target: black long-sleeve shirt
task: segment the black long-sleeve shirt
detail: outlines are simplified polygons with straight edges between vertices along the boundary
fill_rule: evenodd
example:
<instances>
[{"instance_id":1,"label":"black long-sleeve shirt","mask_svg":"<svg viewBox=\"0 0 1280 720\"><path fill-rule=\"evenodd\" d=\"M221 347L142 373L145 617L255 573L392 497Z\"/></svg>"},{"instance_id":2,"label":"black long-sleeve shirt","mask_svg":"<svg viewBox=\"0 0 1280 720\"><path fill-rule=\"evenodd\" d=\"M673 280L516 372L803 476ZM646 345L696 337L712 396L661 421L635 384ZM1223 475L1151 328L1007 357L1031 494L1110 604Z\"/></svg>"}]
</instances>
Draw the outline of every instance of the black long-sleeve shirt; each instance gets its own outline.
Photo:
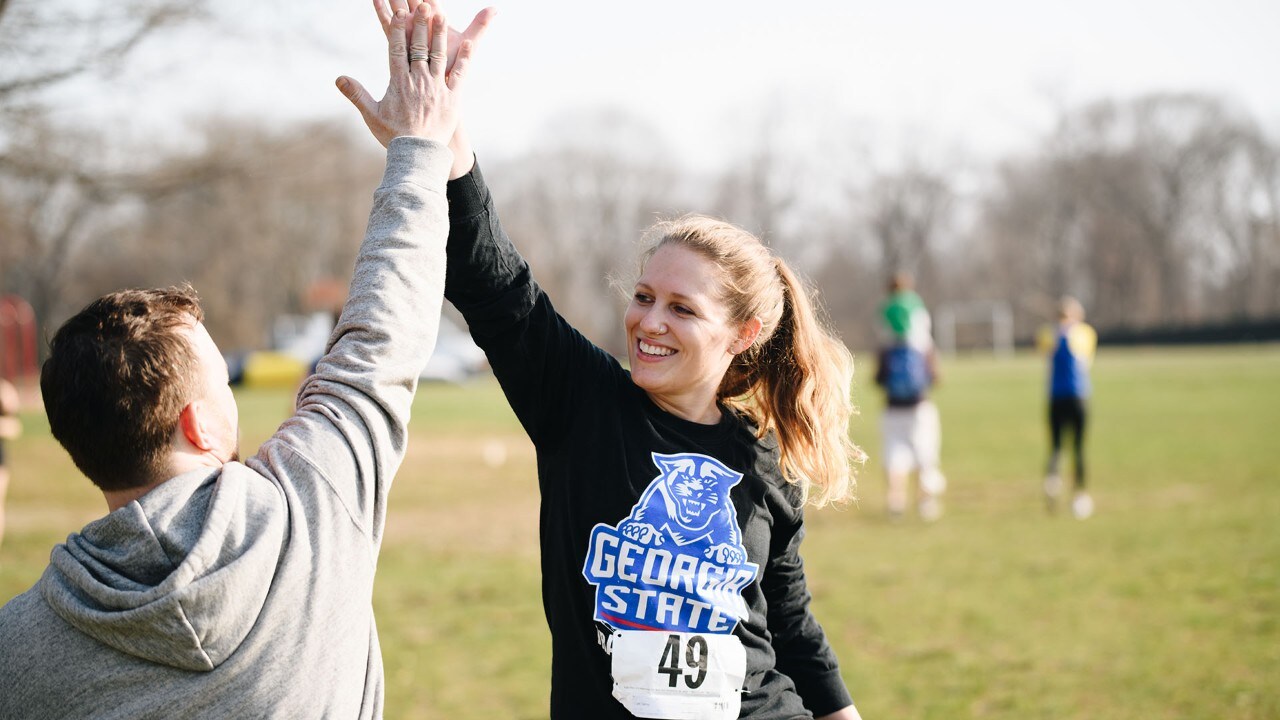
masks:
<instances>
[{"instance_id":1,"label":"black long-sleeve shirt","mask_svg":"<svg viewBox=\"0 0 1280 720\"><path fill-rule=\"evenodd\" d=\"M561 318L500 226L491 196L478 168L448 185L451 224L445 296L462 312L477 343L483 348L509 402L536 447L541 496L540 527L544 609L552 637L551 718L632 718L613 696L610 658L604 647L611 630L651 629L709 633L730 631L740 639L746 651L746 675L740 717L767 720L823 715L851 704L834 655L811 612L799 546L804 532L798 490L781 479L774 438L757 439L748 420L726 409L717 425L697 424L669 414L653 403L614 358L595 346Z\"/></svg>"}]
</instances>

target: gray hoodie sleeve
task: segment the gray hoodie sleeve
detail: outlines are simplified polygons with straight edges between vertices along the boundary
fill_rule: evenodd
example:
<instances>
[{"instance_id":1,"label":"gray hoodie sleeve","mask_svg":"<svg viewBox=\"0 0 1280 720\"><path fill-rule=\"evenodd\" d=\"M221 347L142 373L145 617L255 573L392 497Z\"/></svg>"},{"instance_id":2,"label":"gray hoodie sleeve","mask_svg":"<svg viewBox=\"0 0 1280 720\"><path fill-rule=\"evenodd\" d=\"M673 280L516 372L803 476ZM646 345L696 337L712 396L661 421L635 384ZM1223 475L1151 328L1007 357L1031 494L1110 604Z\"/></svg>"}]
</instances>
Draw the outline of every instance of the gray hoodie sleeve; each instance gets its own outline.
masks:
<instances>
[{"instance_id":1,"label":"gray hoodie sleeve","mask_svg":"<svg viewBox=\"0 0 1280 720\"><path fill-rule=\"evenodd\" d=\"M404 455L411 404L419 375L435 345L442 303L448 218L445 186L453 154L444 145L421 138L400 137L390 142L384 179L377 190L365 238L359 252L348 297L324 355L299 392L297 412L245 464L280 483L286 495L295 495L304 511L321 516L300 519L314 530L330 522L350 523L375 554L380 544L390 483Z\"/></svg>"}]
</instances>

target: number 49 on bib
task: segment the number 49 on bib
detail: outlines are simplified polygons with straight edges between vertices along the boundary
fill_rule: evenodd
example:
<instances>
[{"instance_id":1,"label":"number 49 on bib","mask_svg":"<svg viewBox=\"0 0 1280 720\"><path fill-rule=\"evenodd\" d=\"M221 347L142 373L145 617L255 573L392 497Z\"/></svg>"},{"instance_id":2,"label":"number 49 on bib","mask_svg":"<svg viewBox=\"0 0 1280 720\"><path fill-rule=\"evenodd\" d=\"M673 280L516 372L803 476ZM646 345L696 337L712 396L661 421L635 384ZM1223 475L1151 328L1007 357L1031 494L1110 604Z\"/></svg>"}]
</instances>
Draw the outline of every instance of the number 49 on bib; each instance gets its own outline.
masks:
<instances>
[{"instance_id":1,"label":"number 49 on bib","mask_svg":"<svg viewBox=\"0 0 1280 720\"><path fill-rule=\"evenodd\" d=\"M631 712L638 717L668 720L729 720L738 716L745 670L745 649L734 635L688 633L657 631L616 631L612 642L612 672L615 683L613 694Z\"/></svg>"}]
</instances>

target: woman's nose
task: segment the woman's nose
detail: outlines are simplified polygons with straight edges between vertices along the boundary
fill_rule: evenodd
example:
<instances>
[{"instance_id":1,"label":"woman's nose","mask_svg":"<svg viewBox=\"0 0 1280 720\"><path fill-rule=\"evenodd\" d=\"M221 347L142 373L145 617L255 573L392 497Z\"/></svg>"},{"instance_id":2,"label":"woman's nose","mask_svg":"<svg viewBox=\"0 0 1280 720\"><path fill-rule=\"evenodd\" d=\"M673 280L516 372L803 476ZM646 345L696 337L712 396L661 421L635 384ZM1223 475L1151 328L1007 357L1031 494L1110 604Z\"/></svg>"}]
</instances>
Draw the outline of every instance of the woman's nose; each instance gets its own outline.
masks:
<instances>
[{"instance_id":1,"label":"woman's nose","mask_svg":"<svg viewBox=\"0 0 1280 720\"><path fill-rule=\"evenodd\" d=\"M659 335L667 332L667 325L661 311L654 309L650 309L645 312L640 324L642 331L651 334Z\"/></svg>"}]
</instances>

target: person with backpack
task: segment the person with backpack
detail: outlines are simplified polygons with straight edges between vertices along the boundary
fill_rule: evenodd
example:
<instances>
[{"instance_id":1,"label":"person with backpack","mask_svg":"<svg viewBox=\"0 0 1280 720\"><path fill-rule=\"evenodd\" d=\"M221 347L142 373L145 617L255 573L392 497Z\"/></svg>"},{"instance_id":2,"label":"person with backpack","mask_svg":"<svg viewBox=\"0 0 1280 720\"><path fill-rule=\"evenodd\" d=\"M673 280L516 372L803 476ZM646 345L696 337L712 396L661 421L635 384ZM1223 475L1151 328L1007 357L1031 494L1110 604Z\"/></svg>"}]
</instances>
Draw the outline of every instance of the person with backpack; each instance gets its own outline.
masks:
<instances>
[{"instance_id":1,"label":"person with backpack","mask_svg":"<svg viewBox=\"0 0 1280 720\"><path fill-rule=\"evenodd\" d=\"M931 337L931 322L927 308L913 289L911 276L899 273L891 280L888 297L881 307L881 334L884 339L878 355L876 382L886 392L886 407L882 422L884 443L883 460L887 481L887 509L892 518L902 517L906 510L910 475L916 472L918 485L918 512L923 520L932 522L942 515L941 497L946 487L946 480L939 468L941 437L939 412L928 398L928 392L937 380L936 352Z\"/></svg>"}]
</instances>

